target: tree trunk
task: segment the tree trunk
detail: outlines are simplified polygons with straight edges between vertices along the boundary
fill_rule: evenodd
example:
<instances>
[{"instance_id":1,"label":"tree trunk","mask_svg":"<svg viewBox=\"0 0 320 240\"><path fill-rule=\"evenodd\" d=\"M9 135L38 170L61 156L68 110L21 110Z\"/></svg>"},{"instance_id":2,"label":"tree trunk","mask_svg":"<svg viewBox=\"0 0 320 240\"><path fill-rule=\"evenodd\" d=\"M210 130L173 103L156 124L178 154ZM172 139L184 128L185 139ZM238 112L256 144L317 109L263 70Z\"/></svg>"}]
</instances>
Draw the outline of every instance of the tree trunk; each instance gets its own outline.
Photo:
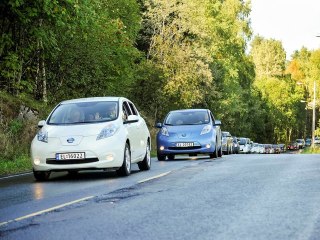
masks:
<instances>
[{"instance_id":1,"label":"tree trunk","mask_svg":"<svg viewBox=\"0 0 320 240\"><path fill-rule=\"evenodd\" d=\"M40 41L41 49L41 56L40 54L41 60L40 64L41 66L41 71L42 87L42 98L45 103L47 102L47 88L46 73L45 66L44 51L43 47L42 40Z\"/></svg>"},{"instance_id":2,"label":"tree trunk","mask_svg":"<svg viewBox=\"0 0 320 240\"><path fill-rule=\"evenodd\" d=\"M42 89L42 98L43 102L47 103L47 85L46 76L45 63L44 50L43 43L42 39L39 39L39 61L40 79L41 79L39 82L41 81ZM40 19L39 22L39 26L41 29L42 25L43 19Z\"/></svg>"}]
</instances>

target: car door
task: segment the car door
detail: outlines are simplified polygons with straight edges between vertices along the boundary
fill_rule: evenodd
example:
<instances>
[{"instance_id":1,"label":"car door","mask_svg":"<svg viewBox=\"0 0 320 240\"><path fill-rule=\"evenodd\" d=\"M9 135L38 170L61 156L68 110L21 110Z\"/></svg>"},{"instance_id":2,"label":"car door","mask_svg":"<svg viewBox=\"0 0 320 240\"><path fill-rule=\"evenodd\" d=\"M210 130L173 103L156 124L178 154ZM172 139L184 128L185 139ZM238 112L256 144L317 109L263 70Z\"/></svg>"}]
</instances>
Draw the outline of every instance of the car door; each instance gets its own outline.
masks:
<instances>
[{"instance_id":1,"label":"car door","mask_svg":"<svg viewBox=\"0 0 320 240\"><path fill-rule=\"evenodd\" d=\"M209 111L209 113L214 129L215 127L217 141L216 144L216 150L218 151L222 146L222 134L221 129L219 125L216 125L216 122L214 117L213 116L212 112Z\"/></svg>"},{"instance_id":2,"label":"car door","mask_svg":"<svg viewBox=\"0 0 320 240\"><path fill-rule=\"evenodd\" d=\"M139 121L135 122L127 122L127 119L125 119L124 122L124 124L127 130L128 136L129 141L130 141L131 161L134 162L138 159L140 152L140 139L141 137L139 131ZM127 118L131 115L135 115L132 111L128 101L124 101L123 104L123 109L125 117L126 118Z\"/></svg>"},{"instance_id":3,"label":"car door","mask_svg":"<svg viewBox=\"0 0 320 240\"><path fill-rule=\"evenodd\" d=\"M136 135L135 135L137 143L136 153L138 158L140 158L144 156L146 151L147 137L146 129L146 125L144 121L140 116L138 111L132 102L128 102L131 112L131 114L137 116L137 117L139 120L139 121L135 123L135 127Z\"/></svg>"},{"instance_id":4,"label":"car door","mask_svg":"<svg viewBox=\"0 0 320 240\"><path fill-rule=\"evenodd\" d=\"M131 114L130 108L127 102L128 101L123 101L122 104L122 115L124 127L126 130L127 135L127 139L129 139L131 156L131 159L133 162L136 157L136 150L134 150L138 147L136 147L137 143L136 136L136 127L134 123L130 123L128 122L128 118Z\"/></svg>"}]
</instances>

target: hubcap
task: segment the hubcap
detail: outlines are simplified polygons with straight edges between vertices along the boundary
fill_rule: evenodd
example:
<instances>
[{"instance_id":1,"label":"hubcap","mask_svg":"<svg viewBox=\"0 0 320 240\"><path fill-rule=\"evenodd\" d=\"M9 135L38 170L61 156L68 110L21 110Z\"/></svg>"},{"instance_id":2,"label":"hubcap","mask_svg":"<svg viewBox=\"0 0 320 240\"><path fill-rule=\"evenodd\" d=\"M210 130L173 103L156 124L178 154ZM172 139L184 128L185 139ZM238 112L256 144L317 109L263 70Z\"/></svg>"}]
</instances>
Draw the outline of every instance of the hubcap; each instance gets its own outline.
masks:
<instances>
[{"instance_id":1,"label":"hubcap","mask_svg":"<svg viewBox=\"0 0 320 240\"><path fill-rule=\"evenodd\" d=\"M126 158L126 168L128 172L130 172L131 164L131 160L130 153L128 148L126 148L125 156Z\"/></svg>"},{"instance_id":2,"label":"hubcap","mask_svg":"<svg viewBox=\"0 0 320 240\"><path fill-rule=\"evenodd\" d=\"M151 163L150 149L149 145L147 145L147 154L146 152L147 156L147 161L149 167Z\"/></svg>"}]
</instances>

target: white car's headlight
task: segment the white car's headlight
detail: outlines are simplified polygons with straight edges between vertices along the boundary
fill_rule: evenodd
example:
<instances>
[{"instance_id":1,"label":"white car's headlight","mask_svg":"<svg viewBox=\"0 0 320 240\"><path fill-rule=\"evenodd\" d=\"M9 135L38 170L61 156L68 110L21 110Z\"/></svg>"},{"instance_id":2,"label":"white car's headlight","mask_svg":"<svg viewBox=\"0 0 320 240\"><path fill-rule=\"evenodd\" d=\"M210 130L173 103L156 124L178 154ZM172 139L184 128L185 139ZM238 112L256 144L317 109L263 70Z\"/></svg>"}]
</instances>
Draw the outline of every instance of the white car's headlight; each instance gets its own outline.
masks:
<instances>
[{"instance_id":1,"label":"white car's headlight","mask_svg":"<svg viewBox=\"0 0 320 240\"><path fill-rule=\"evenodd\" d=\"M211 125L206 125L202 130L200 134L201 135L209 133L211 131L212 127Z\"/></svg>"},{"instance_id":2,"label":"white car's headlight","mask_svg":"<svg viewBox=\"0 0 320 240\"><path fill-rule=\"evenodd\" d=\"M166 127L162 127L161 130L161 134L167 136L169 136L169 133L167 128Z\"/></svg>"},{"instance_id":3,"label":"white car's headlight","mask_svg":"<svg viewBox=\"0 0 320 240\"><path fill-rule=\"evenodd\" d=\"M42 141L43 142L48 143L48 133L49 132L40 130L37 134L37 137L38 141Z\"/></svg>"},{"instance_id":4,"label":"white car's headlight","mask_svg":"<svg viewBox=\"0 0 320 240\"><path fill-rule=\"evenodd\" d=\"M110 137L114 135L117 131L119 127L117 125L113 124L109 124L109 125L102 129L100 133L98 135L96 139L97 140L98 140Z\"/></svg>"}]
</instances>

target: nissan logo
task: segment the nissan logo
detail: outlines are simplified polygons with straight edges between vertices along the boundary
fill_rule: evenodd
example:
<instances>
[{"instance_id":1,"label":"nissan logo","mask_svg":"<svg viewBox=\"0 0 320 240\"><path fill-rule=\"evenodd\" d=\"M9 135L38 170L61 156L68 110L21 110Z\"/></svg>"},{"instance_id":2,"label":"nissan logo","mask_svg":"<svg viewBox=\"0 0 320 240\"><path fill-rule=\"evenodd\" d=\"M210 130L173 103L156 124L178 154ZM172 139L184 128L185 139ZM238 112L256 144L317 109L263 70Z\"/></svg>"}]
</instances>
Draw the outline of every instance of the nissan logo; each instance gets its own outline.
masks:
<instances>
[{"instance_id":1,"label":"nissan logo","mask_svg":"<svg viewBox=\"0 0 320 240\"><path fill-rule=\"evenodd\" d=\"M68 138L67 141L68 143L72 143L76 140L73 138Z\"/></svg>"}]
</instances>

